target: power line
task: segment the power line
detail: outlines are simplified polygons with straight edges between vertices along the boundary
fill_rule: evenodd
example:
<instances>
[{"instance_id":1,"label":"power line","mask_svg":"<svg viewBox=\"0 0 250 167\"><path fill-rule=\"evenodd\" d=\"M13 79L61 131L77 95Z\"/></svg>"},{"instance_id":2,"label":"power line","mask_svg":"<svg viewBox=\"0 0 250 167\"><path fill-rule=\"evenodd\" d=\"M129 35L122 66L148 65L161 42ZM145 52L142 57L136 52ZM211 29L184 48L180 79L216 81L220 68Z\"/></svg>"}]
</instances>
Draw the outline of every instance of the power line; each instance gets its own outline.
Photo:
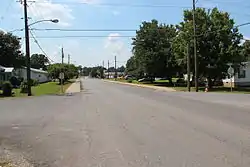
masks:
<instances>
[{"instance_id":1,"label":"power line","mask_svg":"<svg viewBox=\"0 0 250 167\"><path fill-rule=\"evenodd\" d=\"M46 38L44 39L48 38L49 39L56 38L54 39L59 38L106 38L110 36L92 36L84 35L86 36L82 35L84 36L78 35L75 36L38 36L35 38ZM119 36L120 39L120 37L125 38L132 38L136 36Z\"/></svg>"},{"instance_id":2,"label":"power line","mask_svg":"<svg viewBox=\"0 0 250 167\"><path fill-rule=\"evenodd\" d=\"M34 40L34 41L42 52L51 62L55 62L50 58L49 57L46 52L45 52L41 46L32 32L31 30L30 33L31 35Z\"/></svg>"},{"instance_id":3,"label":"power line","mask_svg":"<svg viewBox=\"0 0 250 167\"><path fill-rule=\"evenodd\" d=\"M126 32L131 31L133 32L138 30L134 29L68 29L52 28L47 28L41 29L37 28L33 28L32 30L39 31L68 31L75 32L84 31L86 32L93 31L97 32L95 31L103 31L101 32L105 31L109 31L107 32L114 31L128 31Z\"/></svg>"}]
</instances>

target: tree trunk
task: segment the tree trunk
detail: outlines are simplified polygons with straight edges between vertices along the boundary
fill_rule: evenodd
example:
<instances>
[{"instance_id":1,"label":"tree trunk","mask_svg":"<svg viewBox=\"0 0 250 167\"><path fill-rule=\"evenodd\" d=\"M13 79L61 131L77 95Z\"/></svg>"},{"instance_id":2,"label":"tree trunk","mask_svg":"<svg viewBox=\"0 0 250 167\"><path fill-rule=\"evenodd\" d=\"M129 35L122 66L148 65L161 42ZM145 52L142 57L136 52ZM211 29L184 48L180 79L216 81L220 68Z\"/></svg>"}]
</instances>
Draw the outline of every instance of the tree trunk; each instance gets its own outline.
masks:
<instances>
[{"instance_id":1,"label":"tree trunk","mask_svg":"<svg viewBox=\"0 0 250 167\"><path fill-rule=\"evenodd\" d=\"M213 83L210 77L208 77L207 80L208 84L208 88L211 89L213 87Z\"/></svg>"},{"instance_id":2,"label":"tree trunk","mask_svg":"<svg viewBox=\"0 0 250 167\"><path fill-rule=\"evenodd\" d=\"M169 84L172 86L173 85L172 78L173 77L169 77L168 80L169 80Z\"/></svg>"}]
</instances>

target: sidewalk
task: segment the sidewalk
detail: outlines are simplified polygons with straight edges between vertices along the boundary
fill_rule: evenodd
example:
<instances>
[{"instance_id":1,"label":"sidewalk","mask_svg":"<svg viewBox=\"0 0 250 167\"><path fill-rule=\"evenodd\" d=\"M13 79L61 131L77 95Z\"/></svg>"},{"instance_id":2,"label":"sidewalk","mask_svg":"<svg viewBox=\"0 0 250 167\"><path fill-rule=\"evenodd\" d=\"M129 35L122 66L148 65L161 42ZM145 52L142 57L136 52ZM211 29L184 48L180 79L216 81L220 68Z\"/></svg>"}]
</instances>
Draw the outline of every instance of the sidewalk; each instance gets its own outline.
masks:
<instances>
[{"instance_id":1,"label":"sidewalk","mask_svg":"<svg viewBox=\"0 0 250 167\"><path fill-rule=\"evenodd\" d=\"M167 87L155 86L151 85L139 84L132 83L122 82L116 81L104 80L105 82L109 82L119 84L134 86L145 88L155 89L156 90L160 90L168 92L176 92L176 90L172 88Z\"/></svg>"},{"instance_id":2,"label":"sidewalk","mask_svg":"<svg viewBox=\"0 0 250 167\"><path fill-rule=\"evenodd\" d=\"M80 79L78 79L72 84L71 85L65 92L66 93L76 93L81 92L80 85L81 84Z\"/></svg>"}]
</instances>

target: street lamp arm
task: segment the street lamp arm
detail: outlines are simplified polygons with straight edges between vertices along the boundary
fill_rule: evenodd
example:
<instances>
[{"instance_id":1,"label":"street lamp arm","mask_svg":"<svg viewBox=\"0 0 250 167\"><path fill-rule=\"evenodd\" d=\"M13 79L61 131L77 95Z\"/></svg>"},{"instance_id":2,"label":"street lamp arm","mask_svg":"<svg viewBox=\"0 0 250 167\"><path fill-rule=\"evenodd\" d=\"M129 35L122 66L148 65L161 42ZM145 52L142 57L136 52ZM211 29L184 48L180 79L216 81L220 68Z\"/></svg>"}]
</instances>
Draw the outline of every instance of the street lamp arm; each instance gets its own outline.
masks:
<instances>
[{"instance_id":1,"label":"street lamp arm","mask_svg":"<svg viewBox=\"0 0 250 167\"><path fill-rule=\"evenodd\" d=\"M32 23L28 25L29 27L35 24L43 22L50 22L57 23L60 21L57 19L43 19L45 20L40 20Z\"/></svg>"},{"instance_id":2,"label":"street lamp arm","mask_svg":"<svg viewBox=\"0 0 250 167\"><path fill-rule=\"evenodd\" d=\"M244 23L236 26L233 28L236 28L247 25L250 25L250 22L246 22L248 23Z\"/></svg>"}]
</instances>

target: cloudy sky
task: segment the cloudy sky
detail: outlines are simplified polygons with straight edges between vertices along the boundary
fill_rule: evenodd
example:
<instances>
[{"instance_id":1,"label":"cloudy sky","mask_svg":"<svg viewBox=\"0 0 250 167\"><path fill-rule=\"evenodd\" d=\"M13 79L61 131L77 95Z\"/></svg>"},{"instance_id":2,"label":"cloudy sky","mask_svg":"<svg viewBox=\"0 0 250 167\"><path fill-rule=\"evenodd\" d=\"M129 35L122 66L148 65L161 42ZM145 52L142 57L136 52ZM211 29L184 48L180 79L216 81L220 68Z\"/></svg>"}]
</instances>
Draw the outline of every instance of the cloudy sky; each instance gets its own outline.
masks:
<instances>
[{"instance_id":1,"label":"cloudy sky","mask_svg":"<svg viewBox=\"0 0 250 167\"><path fill-rule=\"evenodd\" d=\"M71 61L76 64L80 64L84 66L90 66L101 65L103 60L106 66L109 59L111 66L114 64L114 56L117 55L118 66L124 64L131 55L131 37L135 36L135 31L139 26L142 21L148 21L155 19L168 24L178 24L182 19L182 14L183 8L192 6L192 0L178 0L174 1L158 0L34 0L28 4L30 23L43 19L53 19L55 18L61 21L57 24L46 22L34 25L32 29L66 29L103 30L107 31L74 31L48 31L34 30L32 31L38 42L50 58L56 62L60 62L60 57L61 47L64 47L65 55L71 54ZM236 24L240 24L250 22L250 0L198 0L197 6L209 8L217 6L222 10L228 11L235 20ZM16 0L1 0L0 11L0 29L6 31L10 31L23 28L23 8L20 2L16 2ZM32 38L31 41L31 53L42 52ZM246 39L250 37L250 26L240 28ZM13 34L23 37L25 32L16 30ZM119 30L133 30L131 31L117 31ZM67 61L67 55L64 60Z\"/></svg>"}]
</instances>

